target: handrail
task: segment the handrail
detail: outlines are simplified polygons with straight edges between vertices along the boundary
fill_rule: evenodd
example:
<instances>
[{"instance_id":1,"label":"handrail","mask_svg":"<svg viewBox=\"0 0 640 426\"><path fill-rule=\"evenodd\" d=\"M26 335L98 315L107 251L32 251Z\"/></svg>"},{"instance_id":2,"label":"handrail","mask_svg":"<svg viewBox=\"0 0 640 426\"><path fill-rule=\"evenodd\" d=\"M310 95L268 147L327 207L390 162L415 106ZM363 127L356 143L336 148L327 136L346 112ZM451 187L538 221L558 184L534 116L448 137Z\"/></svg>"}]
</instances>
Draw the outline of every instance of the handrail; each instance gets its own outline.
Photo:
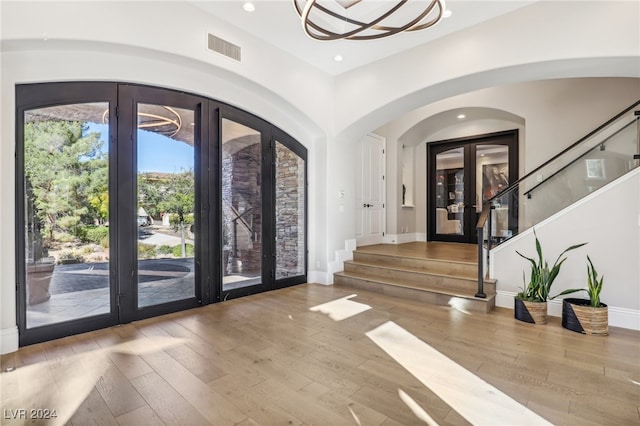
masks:
<instances>
[{"instance_id":1,"label":"handrail","mask_svg":"<svg viewBox=\"0 0 640 426\"><path fill-rule=\"evenodd\" d=\"M249 233L253 235L254 231L253 227L242 217L250 212L254 209L251 208L240 214L234 206L228 202L225 201L225 203L231 210L235 217L231 221L235 222L239 220L240 222Z\"/></svg>"},{"instance_id":2,"label":"handrail","mask_svg":"<svg viewBox=\"0 0 640 426\"><path fill-rule=\"evenodd\" d=\"M617 135L628 127L636 123L637 121L633 120L611 135L604 140L577 157L573 160L565 165L549 176L524 193L527 197L531 193L537 188L573 164L597 148L599 148L602 150L607 141Z\"/></svg>"},{"instance_id":3,"label":"handrail","mask_svg":"<svg viewBox=\"0 0 640 426\"><path fill-rule=\"evenodd\" d=\"M483 208L479 217L477 227L476 225L476 230L481 229L483 229L490 211L490 204L486 203L483 204Z\"/></svg>"},{"instance_id":4,"label":"handrail","mask_svg":"<svg viewBox=\"0 0 640 426\"><path fill-rule=\"evenodd\" d=\"M493 201L510 192L522 182L535 174L548 165L595 135L605 128L613 123L635 108L640 104L640 99L599 126L580 139L512 183L484 202L483 207L476 226L478 246L478 290L475 296L485 298L484 287L484 264L483 260L484 242L484 228L488 221L491 229L491 211ZM602 145L621 130L612 135L575 159L554 173L542 182L527 191L527 195L536 188L561 171L597 147ZM638 144L640 150L640 123L638 126ZM489 250L491 249L491 237L489 236L488 240ZM622 128L624 129L635 122L634 120ZM640 117L640 112L636 111L633 114ZM640 157L640 153L634 156L634 158Z\"/></svg>"},{"instance_id":5,"label":"handrail","mask_svg":"<svg viewBox=\"0 0 640 426\"><path fill-rule=\"evenodd\" d=\"M490 203L494 200L501 197L503 195L521 182L533 175L552 162L594 135L639 105L640 105L640 100L639 100L604 123L571 145L552 157L548 160L512 183L492 197L485 201L485 203Z\"/></svg>"}]
</instances>

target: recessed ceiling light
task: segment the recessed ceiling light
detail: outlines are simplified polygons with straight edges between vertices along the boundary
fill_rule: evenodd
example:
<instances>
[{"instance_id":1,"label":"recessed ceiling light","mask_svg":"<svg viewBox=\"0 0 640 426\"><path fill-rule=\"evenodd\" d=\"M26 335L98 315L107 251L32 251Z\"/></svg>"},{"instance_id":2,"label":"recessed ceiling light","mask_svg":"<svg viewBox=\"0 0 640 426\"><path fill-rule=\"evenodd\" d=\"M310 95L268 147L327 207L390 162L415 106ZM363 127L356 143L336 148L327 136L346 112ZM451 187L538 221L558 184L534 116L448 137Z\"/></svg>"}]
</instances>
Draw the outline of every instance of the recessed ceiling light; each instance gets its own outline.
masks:
<instances>
[{"instance_id":1,"label":"recessed ceiling light","mask_svg":"<svg viewBox=\"0 0 640 426\"><path fill-rule=\"evenodd\" d=\"M339 54L335 55L333 59L337 62L341 62L343 59L344 58L340 55Z\"/></svg>"},{"instance_id":2,"label":"recessed ceiling light","mask_svg":"<svg viewBox=\"0 0 640 426\"><path fill-rule=\"evenodd\" d=\"M459 119L463 119L466 118L466 115L464 114L460 114L456 117Z\"/></svg>"},{"instance_id":3,"label":"recessed ceiling light","mask_svg":"<svg viewBox=\"0 0 640 426\"><path fill-rule=\"evenodd\" d=\"M248 12L252 12L255 11L255 7L253 3L249 2L245 2L243 5L243 9Z\"/></svg>"},{"instance_id":4,"label":"recessed ceiling light","mask_svg":"<svg viewBox=\"0 0 640 426\"><path fill-rule=\"evenodd\" d=\"M443 18L447 18L451 16L452 15L452 11L448 9L446 9L443 13Z\"/></svg>"}]
</instances>

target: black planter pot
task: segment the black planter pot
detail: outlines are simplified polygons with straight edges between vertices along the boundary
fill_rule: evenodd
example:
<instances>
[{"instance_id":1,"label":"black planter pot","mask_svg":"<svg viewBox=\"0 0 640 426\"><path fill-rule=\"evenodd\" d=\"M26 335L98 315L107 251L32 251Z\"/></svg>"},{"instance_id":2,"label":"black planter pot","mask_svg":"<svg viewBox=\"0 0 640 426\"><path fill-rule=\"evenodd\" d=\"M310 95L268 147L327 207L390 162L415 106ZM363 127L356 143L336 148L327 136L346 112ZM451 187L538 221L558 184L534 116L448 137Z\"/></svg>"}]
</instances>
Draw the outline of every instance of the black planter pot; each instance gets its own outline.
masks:
<instances>
[{"instance_id":1,"label":"black planter pot","mask_svg":"<svg viewBox=\"0 0 640 426\"><path fill-rule=\"evenodd\" d=\"M567 329L575 332L592 335L608 335L608 309L607 305L601 303L599 307L591 307L589 299L568 298L563 299L562 316L562 326Z\"/></svg>"}]
</instances>

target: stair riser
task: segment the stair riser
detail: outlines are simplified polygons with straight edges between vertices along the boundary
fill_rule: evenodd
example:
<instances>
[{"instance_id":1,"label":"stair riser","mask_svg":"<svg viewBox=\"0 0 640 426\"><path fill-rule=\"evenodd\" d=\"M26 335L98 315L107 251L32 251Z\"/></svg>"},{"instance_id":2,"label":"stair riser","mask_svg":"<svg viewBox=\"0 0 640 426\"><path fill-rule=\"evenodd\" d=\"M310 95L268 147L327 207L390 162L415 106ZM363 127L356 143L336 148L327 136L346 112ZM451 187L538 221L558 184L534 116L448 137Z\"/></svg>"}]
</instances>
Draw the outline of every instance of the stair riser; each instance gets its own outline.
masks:
<instances>
[{"instance_id":1,"label":"stair riser","mask_svg":"<svg viewBox=\"0 0 640 426\"><path fill-rule=\"evenodd\" d=\"M453 275L474 277L477 273L477 265L466 263L433 259L424 259L394 256L388 256L366 253L354 251L354 261L363 261L361 262L394 267L394 266L422 270L440 274L449 274Z\"/></svg>"},{"instance_id":2,"label":"stair riser","mask_svg":"<svg viewBox=\"0 0 640 426\"><path fill-rule=\"evenodd\" d=\"M416 287L421 287L429 289L436 287L453 291L474 292L477 288L477 280L473 279L464 279L453 277L437 275L432 275L424 273L391 269L370 265L359 264L350 262L345 262L344 267L345 273L353 273L367 276L373 279L378 278L387 281L402 283L406 283ZM495 294L495 283L485 283L485 293Z\"/></svg>"},{"instance_id":3,"label":"stair riser","mask_svg":"<svg viewBox=\"0 0 640 426\"><path fill-rule=\"evenodd\" d=\"M363 279L359 279L354 277L336 276L334 281L335 285L374 292L400 298L409 299L435 305L445 306L468 312L488 313L495 307L495 297L491 296L486 299L467 299L425 290L413 289L400 287L367 281Z\"/></svg>"}]
</instances>

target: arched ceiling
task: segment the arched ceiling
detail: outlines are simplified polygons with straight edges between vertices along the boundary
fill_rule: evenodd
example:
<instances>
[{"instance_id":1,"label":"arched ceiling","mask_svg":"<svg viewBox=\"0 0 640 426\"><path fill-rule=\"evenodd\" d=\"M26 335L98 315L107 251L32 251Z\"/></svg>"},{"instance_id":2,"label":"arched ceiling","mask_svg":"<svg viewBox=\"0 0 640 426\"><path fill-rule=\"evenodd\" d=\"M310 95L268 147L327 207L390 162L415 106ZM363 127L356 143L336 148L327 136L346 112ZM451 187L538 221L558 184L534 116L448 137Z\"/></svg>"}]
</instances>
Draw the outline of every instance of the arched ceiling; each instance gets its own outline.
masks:
<instances>
[{"instance_id":1,"label":"arched ceiling","mask_svg":"<svg viewBox=\"0 0 640 426\"><path fill-rule=\"evenodd\" d=\"M398 138L399 142L408 146L412 146L420 143L428 139L432 135L446 128L461 124L461 119L457 117L464 112L464 122L490 119L511 122L517 125L525 125L525 119L509 112L493 108L481 107L466 107L464 108L458 108L440 112L431 116L425 118L410 128Z\"/></svg>"}]
</instances>

